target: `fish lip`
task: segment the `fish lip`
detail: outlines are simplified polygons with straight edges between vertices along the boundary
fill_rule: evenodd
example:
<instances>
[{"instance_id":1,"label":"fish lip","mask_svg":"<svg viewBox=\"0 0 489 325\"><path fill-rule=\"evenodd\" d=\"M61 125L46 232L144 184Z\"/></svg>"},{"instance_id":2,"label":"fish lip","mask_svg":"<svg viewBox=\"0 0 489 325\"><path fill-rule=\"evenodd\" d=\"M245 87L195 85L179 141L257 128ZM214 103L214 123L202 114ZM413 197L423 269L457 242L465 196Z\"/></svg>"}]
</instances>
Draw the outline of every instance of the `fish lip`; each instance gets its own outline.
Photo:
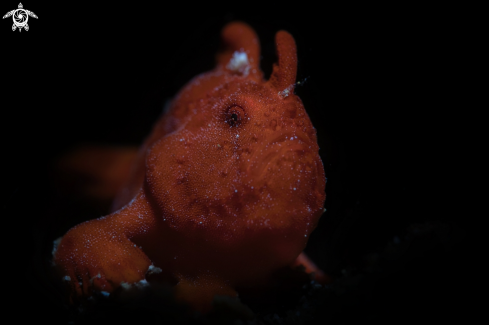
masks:
<instances>
[{"instance_id":1,"label":"fish lip","mask_svg":"<svg viewBox=\"0 0 489 325\"><path fill-rule=\"evenodd\" d=\"M278 143L288 142L288 146L293 141L295 142L291 145L295 148L297 144L301 146L305 149L307 148L307 143L311 141L304 134L297 132L293 133L291 132L287 132L274 137L271 141L266 141L267 145L274 145Z\"/></svg>"},{"instance_id":2,"label":"fish lip","mask_svg":"<svg viewBox=\"0 0 489 325\"><path fill-rule=\"evenodd\" d=\"M249 171L258 179L266 177L268 168L278 157L284 157L290 155L296 156L309 155L307 154L313 150L308 145L309 141L304 140L305 136L298 133L285 133L275 137L270 141L266 141L261 150L254 151L258 154L253 159L254 163L250 167Z\"/></svg>"}]
</instances>

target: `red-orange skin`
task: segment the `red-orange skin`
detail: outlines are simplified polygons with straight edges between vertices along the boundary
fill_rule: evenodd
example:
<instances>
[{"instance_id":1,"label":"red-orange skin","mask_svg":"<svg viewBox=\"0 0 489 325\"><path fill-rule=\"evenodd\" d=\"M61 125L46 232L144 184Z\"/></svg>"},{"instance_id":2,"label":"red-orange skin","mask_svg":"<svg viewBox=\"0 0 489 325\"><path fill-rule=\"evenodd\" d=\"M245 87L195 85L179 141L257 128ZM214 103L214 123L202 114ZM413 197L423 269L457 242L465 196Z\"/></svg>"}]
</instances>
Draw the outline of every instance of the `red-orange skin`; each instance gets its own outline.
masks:
<instances>
[{"instance_id":1,"label":"red-orange skin","mask_svg":"<svg viewBox=\"0 0 489 325\"><path fill-rule=\"evenodd\" d=\"M323 211L325 196L325 174L318 152L316 133L300 99L293 94L297 65L296 47L293 37L283 30L276 34L277 63L269 80L264 80L259 65L259 40L247 24L236 22L226 26L221 33L225 48L218 56L216 69L193 78L177 95L166 113L158 122L140 150L137 161L124 189L115 200L113 214L75 226L63 237L54 256L54 263L69 280L72 298L88 296L95 290L111 292L124 282L133 283L144 279L150 265L162 268L162 278L175 283L175 298L188 302L197 310L208 311L214 294L236 296L235 287L255 284L279 268L293 263L304 248ZM228 66L234 51L246 51L249 62L249 74L231 70Z\"/></svg>"}]
</instances>

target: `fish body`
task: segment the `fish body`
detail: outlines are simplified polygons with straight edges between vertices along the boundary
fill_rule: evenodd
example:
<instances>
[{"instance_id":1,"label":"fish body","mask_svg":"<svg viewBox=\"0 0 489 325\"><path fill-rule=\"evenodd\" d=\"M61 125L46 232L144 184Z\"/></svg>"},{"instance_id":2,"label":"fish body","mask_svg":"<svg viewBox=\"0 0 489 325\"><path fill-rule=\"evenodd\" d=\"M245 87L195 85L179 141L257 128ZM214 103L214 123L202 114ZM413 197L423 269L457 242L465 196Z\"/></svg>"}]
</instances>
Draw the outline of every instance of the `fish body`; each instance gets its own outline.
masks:
<instances>
[{"instance_id":1,"label":"fish body","mask_svg":"<svg viewBox=\"0 0 489 325\"><path fill-rule=\"evenodd\" d=\"M256 284L281 267L293 264L304 248L323 211L325 196L325 177L314 128L299 97L294 94L297 65L295 41L289 33L280 30L276 35L277 62L269 80L264 80L259 65L260 48L258 38L250 26L240 22L227 24L222 33L223 49L218 55L215 69L194 78L179 92L140 149L123 188L114 200L112 214L74 226L60 241L54 254L54 263L69 285L72 300L89 296L95 291L112 292L120 286L145 283L147 274L155 273L174 286L175 297L202 311L208 310L214 295L237 296L235 288Z\"/></svg>"}]
</instances>

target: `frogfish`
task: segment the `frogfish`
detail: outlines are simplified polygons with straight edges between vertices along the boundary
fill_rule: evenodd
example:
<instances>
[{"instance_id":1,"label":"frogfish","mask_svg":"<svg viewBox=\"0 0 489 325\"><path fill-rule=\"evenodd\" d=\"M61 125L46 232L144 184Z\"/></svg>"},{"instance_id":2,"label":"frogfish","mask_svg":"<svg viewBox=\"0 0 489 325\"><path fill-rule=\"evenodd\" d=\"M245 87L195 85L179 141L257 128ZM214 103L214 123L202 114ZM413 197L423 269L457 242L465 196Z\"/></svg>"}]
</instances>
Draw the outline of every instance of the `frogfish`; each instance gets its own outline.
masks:
<instances>
[{"instance_id":1,"label":"frogfish","mask_svg":"<svg viewBox=\"0 0 489 325\"><path fill-rule=\"evenodd\" d=\"M192 78L174 98L136 154L130 173L124 175L123 185L114 199L111 214L76 225L58 240L53 255L53 263L68 288L70 301L74 302L92 296L95 292L110 294L120 287L148 283L146 277L153 273L171 284L175 299L201 311L209 310L215 295L237 297L236 288L254 285L285 266L302 264L308 272L315 271L317 277L322 273L302 252L324 209L326 179L314 128L299 97L293 92L296 85L297 57L295 40L288 32L281 30L275 36L277 59L269 79L265 80L259 66L260 48L258 37L251 27L241 22L231 22L221 32L223 47L218 54L215 69Z\"/></svg>"}]
</instances>

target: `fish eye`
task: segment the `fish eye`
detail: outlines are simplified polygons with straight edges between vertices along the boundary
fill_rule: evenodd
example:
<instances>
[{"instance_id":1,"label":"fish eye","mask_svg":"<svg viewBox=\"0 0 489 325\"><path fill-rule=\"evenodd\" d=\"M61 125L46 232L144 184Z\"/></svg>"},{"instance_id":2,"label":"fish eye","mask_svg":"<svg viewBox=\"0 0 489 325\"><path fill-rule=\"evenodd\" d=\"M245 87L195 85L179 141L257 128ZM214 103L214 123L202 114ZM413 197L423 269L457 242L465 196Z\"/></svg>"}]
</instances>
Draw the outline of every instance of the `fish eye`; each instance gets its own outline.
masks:
<instances>
[{"instance_id":1,"label":"fish eye","mask_svg":"<svg viewBox=\"0 0 489 325\"><path fill-rule=\"evenodd\" d=\"M243 108L237 105L233 105L229 107L228 107L226 111L226 115L225 117L226 123L227 123L232 127L236 127L241 124L245 116Z\"/></svg>"}]
</instances>

